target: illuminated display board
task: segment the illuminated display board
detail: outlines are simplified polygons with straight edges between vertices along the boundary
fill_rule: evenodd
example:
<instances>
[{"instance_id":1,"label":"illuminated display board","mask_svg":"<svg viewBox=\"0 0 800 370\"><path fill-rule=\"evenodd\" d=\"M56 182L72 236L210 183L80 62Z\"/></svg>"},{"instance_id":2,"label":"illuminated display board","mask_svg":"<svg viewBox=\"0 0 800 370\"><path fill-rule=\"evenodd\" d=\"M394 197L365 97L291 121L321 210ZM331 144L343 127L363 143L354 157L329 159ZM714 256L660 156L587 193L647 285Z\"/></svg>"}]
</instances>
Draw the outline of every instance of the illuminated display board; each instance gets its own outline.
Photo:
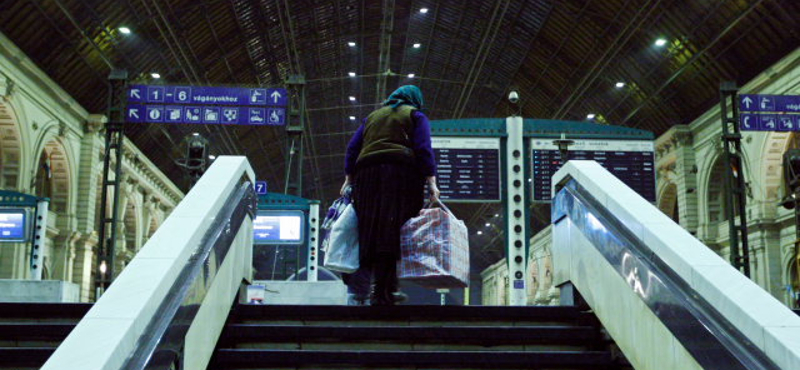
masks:
<instances>
[{"instance_id":1,"label":"illuminated display board","mask_svg":"<svg viewBox=\"0 0 800 370\"><path fill-rule=\"evenodd\" d=\"M448 137L432 137L432 146L437 164L437 182L441 193L440 198L445 201L464 202L500 202L500 138Z\"/></svg>"},{"instance_id":2,"label":"illuminated display board","mask_svg":"<svg viewBox=\"0 0 800 370\"><path fill-rule=\"evenodd\" d=\"M24 242L28 240L27 224L28 218L26 209L10 208L0 208L0 242Z\"/></svg>"},{"instance_id":3,"label":"illuminated display board","mask_svg":"<svg viewBox=\"0 0 800 370\"><path fill-rule=\"evenodd\" d=\"M594 160L650 202L655 202L654 143L650 140L592 140L576 139L574 144L569 146L569 160ZM535 139L531 139L532 161L533 201L551 201L551 178L561 166L559 151L552 139Z\"/></svg>"},{"instance_id":4,"label":"illuminated display board","mask_svg":"<svg viewBox=\"0 0 800 370\"><path fill-rule=\"evenodd\" d=\"M259 210L253 223L254 235L254 244L259 245L286 244L299 245L304 243L305 225L305 214L301 211L275 210Z\"/></svg>"}]
</instances>

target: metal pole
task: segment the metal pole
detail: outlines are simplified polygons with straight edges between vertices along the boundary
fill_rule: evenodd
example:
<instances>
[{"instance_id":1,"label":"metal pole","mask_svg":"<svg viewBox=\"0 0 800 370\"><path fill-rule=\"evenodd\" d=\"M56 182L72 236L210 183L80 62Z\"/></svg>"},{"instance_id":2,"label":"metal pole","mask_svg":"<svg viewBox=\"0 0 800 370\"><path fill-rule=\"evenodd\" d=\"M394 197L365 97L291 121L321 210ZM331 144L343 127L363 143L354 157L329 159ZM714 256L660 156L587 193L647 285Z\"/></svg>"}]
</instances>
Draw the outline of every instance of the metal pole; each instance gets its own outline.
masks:
<instances>
[{"instance_id":1,"label":"metal pole","mask_svg":"<svg viewBox=\"0 0 800 370\"><path fill-rule=\"evenodd\" d=\"M303 169L304 153L303 136L306 124L305 119L306 100L305 99L305 79L303 75L291 75L287 81L287 85L292 91L290 98L289 121L286 127L287 139L287 149L285 181L285 186L284 193L298 196L302 196L303 186Z\"/></svg>"},{"instance_id":2,"label":"metal pole","mask_svg":"<svg viewBox=\"0 0 800 370\"><path fill-rule=\"evenodd\" d=\"M99 267L105 264L106 270L97 272L96 287L100 287L103 292L110 284L114 277L115 247L117 234L118 214L121 173L121 164L123 160L124 124L125 117L124 112L126 101L125 92L127 84L127 72L123 70L113 70L109 76L109 90L105 145L101 198L101 213L99 229ZM112 155L115 159L114 178L112 179L109 173ZM109 215L107 204L109 191L113 192L112 206ZM110 232L110 238L106 234Z\"/></svg>"},{"instance_id":3,"label":"metal pole","mask_svg":"<svg viewBox=\"0 0 800 370\"><path fill-rule=\"evenodd\" d=\"M746 213L746 198L741 147L741 134L739 130L737 98L738 89L734 82L723 82L720 87L720 99L722 130L722 137L724 146L725 184L726 193L725 202L725 211L729 226L729 237L731 252L730 260L732 265L743 272L745 276L750 277L748 237ZM736 224L736 213L737 209L739 214L739 225ZM731 104L729 117L728 102ZM741 253L739 246L741 239Z\"/></svg>"}]
</instances>

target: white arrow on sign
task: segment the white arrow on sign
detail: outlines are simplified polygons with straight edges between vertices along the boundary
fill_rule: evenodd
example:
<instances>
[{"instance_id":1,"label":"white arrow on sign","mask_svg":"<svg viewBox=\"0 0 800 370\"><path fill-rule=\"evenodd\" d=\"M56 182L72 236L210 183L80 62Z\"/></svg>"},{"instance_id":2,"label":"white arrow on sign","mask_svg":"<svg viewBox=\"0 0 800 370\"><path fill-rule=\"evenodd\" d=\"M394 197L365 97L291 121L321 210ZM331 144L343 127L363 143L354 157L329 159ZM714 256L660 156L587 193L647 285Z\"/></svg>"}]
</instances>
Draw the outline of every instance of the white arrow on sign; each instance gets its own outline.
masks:
<instances>
[{"instance_id":1,"label":"white arrow on sign","mask_svg":"<svg viewBox=\"0 0 800 370\"><path fill-rule=\"evenodd\" d=\"M141 99L140 94L140 90L138 89L132 89L130 93L132 98Z\"/></svg>"},{"instance_id":2,"label":"white arrow on sign","mask_svg":"<svg viewBox=\"0 0 800 370\"><path fill-rule=\"evenodd\" d=\"M138 119L139 118L138 109L130 109L129 112L129 117L136 118Z\"/></svg>"},{"instance_id":3,"label":"white arrow on sign","mask_svg":"<svg viewBox=\"0 0 800 370\"><path fill-rule=\"evenodd\" d=\"M271 96L276 104L278 103L278 101L282 96L278 91L274 91L270 96Z\"/></svg>"},{"instance_id":4,"label":"white arrow on sign","mask_svg":"<svg viewBox=\"0 0 800 370\"><path fill-rule=\"evenodd\" d=\"M746 108L750 108L750 104L751 105L753 101L750 97L746 97L741 101L745 104Z\"/></svg>"}]
</instances>

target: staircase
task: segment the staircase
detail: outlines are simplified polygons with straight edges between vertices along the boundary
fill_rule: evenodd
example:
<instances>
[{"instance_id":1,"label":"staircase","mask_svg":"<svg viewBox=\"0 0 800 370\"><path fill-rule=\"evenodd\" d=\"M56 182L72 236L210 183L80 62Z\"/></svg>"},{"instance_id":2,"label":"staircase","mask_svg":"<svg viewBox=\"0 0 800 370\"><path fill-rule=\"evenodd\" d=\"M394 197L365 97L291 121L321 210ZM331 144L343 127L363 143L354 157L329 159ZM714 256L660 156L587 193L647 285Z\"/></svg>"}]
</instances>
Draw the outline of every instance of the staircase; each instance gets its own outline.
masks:
<instances>
[{"instance_id":1,"label":"staircase","mask_svg":"<svg viewBox=\"0 0 800 370\"><path fill-rule=\"evenodd\" d=\"M32 303L0 303L0 369L12 369L16 370L39 369L90 308L92 304Z\"/></svg>"},{"instance_id":2,"label":"staircase","mask_svg":"<svg viewBox=\"0 0 800 370\"><path fill-rule=\"evenodd\" d=\"M344 368L353 369L376 368L411 369L630 369L615 360L611 350L612 344L605 340L593 315L571 307L397 306L391 307L238 305L234 309L222 334L209 369L297 369Z\"/></svg>"}]
</instances>

